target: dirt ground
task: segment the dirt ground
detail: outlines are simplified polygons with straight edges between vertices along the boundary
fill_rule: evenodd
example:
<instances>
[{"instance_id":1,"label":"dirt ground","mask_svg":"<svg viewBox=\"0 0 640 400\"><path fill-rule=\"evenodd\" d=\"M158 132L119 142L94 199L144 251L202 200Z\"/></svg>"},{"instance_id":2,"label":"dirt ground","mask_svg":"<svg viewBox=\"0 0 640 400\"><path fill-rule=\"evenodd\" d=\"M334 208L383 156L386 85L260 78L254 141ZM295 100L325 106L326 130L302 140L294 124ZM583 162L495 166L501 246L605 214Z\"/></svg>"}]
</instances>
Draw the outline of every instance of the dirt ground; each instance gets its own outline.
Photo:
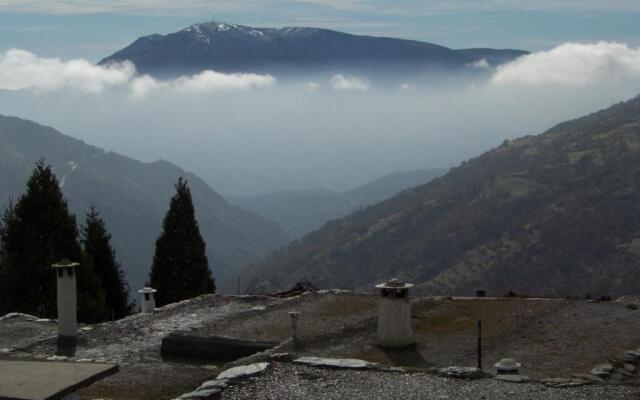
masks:
<instances>
[{"instance_id":1,"label":"dirt ground","mask_svg":"<svg viewBox=\"0 0 640 400\"><path fill-rule=\"evenodd\" d=\"M359 358L388 365L422 368L456 365L476 366L477 321L482 320L482 344L483 368L490 370L496 362L505 357L514 358L523 364L522 373L536 379L589 372L594 366L623 356L625 351L640 348L640 335L636 334L640 322L640 311L628 309L614 302L595 302L580 300L499 298L420 298L413 301L413 326L417 345L415 349L391 351L380 348L375 343L378 297L372 294L327 293L302 296L265 309L230 316L220 323L211 325L196 333L204 335L219 335L277 342L289 337L289 311L299 311L299 334L302 344L301 352L310 355Z\"/></svg>"}]
</instances>

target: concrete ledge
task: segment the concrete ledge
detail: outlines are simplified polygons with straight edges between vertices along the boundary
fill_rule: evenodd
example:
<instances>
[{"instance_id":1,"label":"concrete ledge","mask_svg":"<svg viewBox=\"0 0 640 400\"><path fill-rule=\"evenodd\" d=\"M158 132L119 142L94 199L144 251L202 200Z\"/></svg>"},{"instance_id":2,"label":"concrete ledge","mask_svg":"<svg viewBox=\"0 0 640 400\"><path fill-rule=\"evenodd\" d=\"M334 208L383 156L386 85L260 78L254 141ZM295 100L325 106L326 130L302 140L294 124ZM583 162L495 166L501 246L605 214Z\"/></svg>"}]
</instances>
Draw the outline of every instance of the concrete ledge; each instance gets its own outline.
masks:
<instances>
[{"instance_id":1,"label":"concrete ledge","mask_svg":"<svg viewBox=\"0 0 640 400\"><path fill-rule=\"evenodd\" d=\"M24 361L0 361L0 400L57 400L107 376L112 375L118 372L118 366L109 364L56 362Z\"/></svg>"}]
</instances>

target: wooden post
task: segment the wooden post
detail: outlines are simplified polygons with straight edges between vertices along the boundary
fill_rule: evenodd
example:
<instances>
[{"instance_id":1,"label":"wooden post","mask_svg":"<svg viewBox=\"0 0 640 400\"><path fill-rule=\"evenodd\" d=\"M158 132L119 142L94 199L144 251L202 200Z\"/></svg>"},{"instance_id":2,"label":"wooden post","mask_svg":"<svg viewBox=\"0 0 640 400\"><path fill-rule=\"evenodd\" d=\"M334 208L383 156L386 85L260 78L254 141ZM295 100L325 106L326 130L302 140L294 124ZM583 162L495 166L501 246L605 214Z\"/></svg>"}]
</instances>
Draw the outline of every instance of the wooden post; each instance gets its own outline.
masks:
<instances>
[{"instance_id":1,"label":"wooden post","mask_svg":"<svg viewBox=\"0 0 640 400\"><path fill-rule=\"evenodd\" d=\"M477 323L477 368L481 370L482 370L482 324L481 320L478 320Z\"/></svg>"}]
</instances>

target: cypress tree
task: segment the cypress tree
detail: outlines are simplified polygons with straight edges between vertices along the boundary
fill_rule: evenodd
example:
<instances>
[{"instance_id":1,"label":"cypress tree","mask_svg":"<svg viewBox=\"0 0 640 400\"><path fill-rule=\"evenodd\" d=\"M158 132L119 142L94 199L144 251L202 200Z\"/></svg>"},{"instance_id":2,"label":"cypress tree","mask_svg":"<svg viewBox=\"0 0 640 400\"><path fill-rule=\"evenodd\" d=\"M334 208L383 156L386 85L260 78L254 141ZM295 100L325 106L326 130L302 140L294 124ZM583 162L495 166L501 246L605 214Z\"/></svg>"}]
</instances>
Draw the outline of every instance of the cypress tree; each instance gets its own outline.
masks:
<instances>
[{"instance_id":1,"label":"cypress tree","mask_svg":"<svg viewBox=\"0 0 640 400\"><path fill-rule=\"evenodd\" d=\"M93 204L86 216L86 222L81 231L82 235L82 242L86 255L91 259L94 271L100 280L105 294L106 305L115 319L119 319L130 314L130 307L128 303L129 288L124 278L124 274L119 263L115 260L115 252L110 244L111 236L106 229L104 220L100 216Z\"/></svg>"},{"instance_id":2,"label":"cypress tree","mask_svg":"<svg viewBox=\"0 0 640 400\"><path fill-rule=\"evenodd\" d=\"M78 290L79 320L87 322L93 322L104 319L106 312L103 293L99 283L93 273L90 263L86 262L77 239L78 233L74 216L69 213L67 203L60 190L57 180L50 167L39 161L27 183L27 192L19 198L14 207L5 211L2 236L2 276L4 283L0 297L4 297L2 304L13 311L44 315L51 318L57 316L56 303L55 275L49 265L64 258L82 263L78 271Z\"/></svg>"},{"instance_id":3,"label":"cypress tree","mask_svg":"<svg viewBox=\"0 0 640 400\"><path fill-rule=\"evenodd\" d=\"M171 200L169 209L163 221L162 231L156 242L156 247L150 274L150 285L157 290L156 301L159 306L215 291L215 285L211 275L205 250L206 245L200 233L193 206L191 193L186 180L180 178L175 186L176 193Z\"/></svg>"}]
</instances>

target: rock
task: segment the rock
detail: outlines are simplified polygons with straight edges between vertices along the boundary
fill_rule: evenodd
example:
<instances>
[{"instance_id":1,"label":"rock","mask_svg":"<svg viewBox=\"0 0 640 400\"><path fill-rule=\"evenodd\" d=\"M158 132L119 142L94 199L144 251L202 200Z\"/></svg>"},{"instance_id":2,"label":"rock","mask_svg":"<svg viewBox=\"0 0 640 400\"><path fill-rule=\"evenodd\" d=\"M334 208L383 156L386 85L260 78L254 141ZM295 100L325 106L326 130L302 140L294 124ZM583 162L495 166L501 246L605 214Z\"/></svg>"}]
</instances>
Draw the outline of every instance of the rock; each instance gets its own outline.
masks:
<instances>
[{"instance_id":1,"label":"rock","mask_svg":"<svg viewBox=\"0 0 640 400\"><path fill-rule=\"evenodd\" d=\"M636 366L632 364L628 363L623 363L623 368L631 373L635 372L636 370Z\"/></svg>"},{"instance_id":2,"label":"rock","mask_svg":"<svg viewBox=\"0 0 640 400\"><path fill-rule=\"evenodd\" d=\"M549 378L541 381L547 386L554 387L570 387L581 386L586 385L591 383L591 381L585 379L575 378Z\"/></svg>"},{"instance_id":3,"label":"rock","mask_svg":"<svg viewBox=\"0 0 640 400\"><path fill-rule=\"evenodd\" d=\"M210 389L208 390L197 390L192 392L186 393L180 396L179 399L184 400L209 400L218 398L222 390L220 389Z\"/></svg>"},{"instance_id":4,"label":"rock","mask_svg":"<svg viewBox=\"0 0 640 400\"><path fill-rule=\"evenodd\" d=\"M614 369L613 365L606 363L608 364L601 364L593 368L590 372L593 375L601 377L610 375Z\"/></svg>"},{"instance_id":5,"label":"rock","mask_svg":"<svg viewBox=\"0 0 640 400\"><path fill-rule=\"evenodd\" d=\"M49 361L61 361L66 360L69 358L65 356L60 356L54 355L46 358Z\"/></svg>"},{"instance_id":6,"label":"rock","mask_svg":"<svg viewBox=\"0 0 640 400\"><path fill-rule=\"evenodd\" d=\"M225 388L228 384L228 380L226 379L213 379L215 380L210 380L203 383L197 388L197 391L203 390L216 389L214 388L221 389Z\"/></svg>"},{"instance_id":7,"label":"rock","mask_svg":"<svg viewBox=\"0 0 640 400\"><path fill-rule=\"evenodd\" d=\"M275 353L270 355L270 358L274 360L285 361L290 361L294 358L293 357L290 353L285 352L281 352L279 353Z\"/></svg>"},{"instance_id":8,"label":"rock","mask_svg":"<svg viewBox=\"0 0 640 400\"><path fill-rule=\"evenodd\" d=\"M531 380L528 376L520 375L497 375L493 378L502 381L514 383L518 383L527 382Z\"/></svg>"},{"instance_id":9,"label":"rock","mask_svg":"<svg viewBox=\"0 0 640 400\"><path fill-rule=\"evenodd\" d=\"M640 361L640 352L634 350L630 350L625 353L624 361L630 363L634 364L638 364Z\"/></svg>"},{"instance_id":10,"label":"rock","mask_svg":"<svg viewBox=\"0 0 640 400\"><path fill-rule=\"evenodd\" d=\"M625 307L633 310L637 310L640 306L640 298L639 298L635 296L628 295L624 295L626 296L622 296L615 300L616 303L620 304Z\"/></svg>"},{"instance_id":11,"label":"rock","mask_svg":"<svg viewBox=\"0 0 640 400\"><path fill-rule=\"evenodd\" d=\"M488 377L490 374L486 373L479 369L474 367L467 367L451 366L438 369L438 375L452 378L465 379L479 379Z\"/></svg>"},{"instance_id":12,"label":"rock","mask_svg":"<svg viewBox=\"0 0 640 400\"><path fill-rule=\"evenodd\" d=\"M250 309L250 310L255 311L264 311L268 308L265 306L255 306Z\"/></svg>"},{"instance_id":13,"label":"rock","mask_svg":"<svg viewBox=\"0 0 640 400\"><path fill-rule=\"evenodd\" d=\"M613 372L610 376L609 374L608 380L614 382L619 382L623 381L625 377L621 374L616 372Z\"/></svg>"},{"instance_id":14,"label":"rock","mask_svg":"<svg viewBox=\"0 0 640 400\"><path fill-rule=\"evenodd\" d=\"M269 363L265 362L250 364L249 365L234 367L226 370L219 374L216 379L221 380L219 379L236 380L243 379L247 377L261 373L268 367Z\"/></svg>"},{"instance_id":15,"label":"rock","mask_svg":"<svg viewBox=\"0 0 640 400\"><path fill-rule=\"evenodd\" d=\"M631 377L633 376L633 374L624 368L616 368L615 371L617 373L624 376Z\"/></svg>"},{"instance_id":16,"label":"rock","mask_svg":"<svg viewBox=\"0 0 640 400\"><path fill-rule=\"evenodd\" d=\"M328 367L356 369L371 368L375 367L376 363L371 363L363 360L357 359L335 359L331 358L311 357L301 357L293 361L295 362L303 364Z\"/></svg>"},{"instance_id":17,"label":"rock","mask_svg":"<svg viewBox=\"0 0 640 400\"><path fill-rule=\"evenodd\" d=\"M583 379L588 380L594 383L603 383L607 382L603 379L597 376L590 374L582 374L578 373L576 374L572 374L571 376L575 378Z\"/></svg>"},{"instance_id":18,"label":"rock","mask_svg":"<svg viewBox=\"0 0 640 400\"><path fill-rule=\"evenodd\" d=\"M32 315L16 312L12 312L10 313L3 315L5 316L0 316L0 321L18 317L29 321L35 321L39 319L38 317Z\"/></svg>"}]
</instances>

